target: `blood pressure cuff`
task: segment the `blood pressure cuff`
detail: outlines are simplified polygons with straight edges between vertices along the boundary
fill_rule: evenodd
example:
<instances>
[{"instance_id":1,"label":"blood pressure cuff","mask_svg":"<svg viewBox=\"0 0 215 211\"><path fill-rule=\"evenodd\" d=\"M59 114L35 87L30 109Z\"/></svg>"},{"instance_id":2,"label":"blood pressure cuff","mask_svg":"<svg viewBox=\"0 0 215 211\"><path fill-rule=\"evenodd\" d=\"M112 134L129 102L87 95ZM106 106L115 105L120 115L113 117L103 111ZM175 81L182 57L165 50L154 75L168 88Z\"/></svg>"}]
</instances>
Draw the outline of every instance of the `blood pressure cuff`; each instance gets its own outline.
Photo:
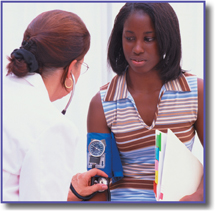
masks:
<instances>
[{"instance_id":1,"label":"blood pressure cuff","mask_svg":"<svg viewBox=\"0 0 215 211\"><path fill-rule=\"evenodd\" d=\"M123 170L121 161L118 149L116 143L115 138L113 133L88 133L87 136L87 154L89 154L88 147L92 139L101 140L105 140L106 145L105 150L105 167L103 168L97 168L103 171L107 174L109 178L112 178L112 183L114 183L121 179L123 176ZM87 166L87 170L89 170L91 169L88 164L89 160L88 159Z\"/></svg>"}]
</instances>

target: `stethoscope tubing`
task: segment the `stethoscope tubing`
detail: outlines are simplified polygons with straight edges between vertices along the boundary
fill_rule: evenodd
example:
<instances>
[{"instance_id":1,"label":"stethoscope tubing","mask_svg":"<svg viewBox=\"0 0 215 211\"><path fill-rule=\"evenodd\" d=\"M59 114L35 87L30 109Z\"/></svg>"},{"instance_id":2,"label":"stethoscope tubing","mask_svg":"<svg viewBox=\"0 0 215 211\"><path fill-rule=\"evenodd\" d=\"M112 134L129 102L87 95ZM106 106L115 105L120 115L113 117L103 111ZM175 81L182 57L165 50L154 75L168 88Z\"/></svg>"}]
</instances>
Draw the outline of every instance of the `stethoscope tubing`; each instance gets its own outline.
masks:
<instances>
[{"instance_id":1,"label":"stethoscope tubing","mask_svg":"<svg viewBox=\"0 0 215 211\"><path fill-rule=\"evenodd\" d=\"M64 109L61 113L65 115L66 112L71 102L74 95L75 89L75 78L73 74L72 73L73 87L73 91L72 89L71 94L68 102Z\"/></svg>"}]
</instances>

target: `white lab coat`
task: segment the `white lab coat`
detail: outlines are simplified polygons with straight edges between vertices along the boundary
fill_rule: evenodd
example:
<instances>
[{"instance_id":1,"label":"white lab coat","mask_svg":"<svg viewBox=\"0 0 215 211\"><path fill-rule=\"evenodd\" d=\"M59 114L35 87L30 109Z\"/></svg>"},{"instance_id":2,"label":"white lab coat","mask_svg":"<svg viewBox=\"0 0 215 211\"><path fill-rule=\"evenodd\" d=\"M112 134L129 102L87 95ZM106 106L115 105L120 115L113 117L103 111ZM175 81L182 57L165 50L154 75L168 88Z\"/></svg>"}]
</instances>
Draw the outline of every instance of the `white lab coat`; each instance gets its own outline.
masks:
<instances>
[{"instance_id":1,"label":"white lab coat","mask_svg":"<svg viewBox=\"0 0 215 211\"><path fill-rule=\"evenodd\" d=\"M66 201L72 176L74 175L74 163L78 161L75 160L75 150L78 139L78 132L75 126L50 102L47 90L43 81L39 74L32 74L23 78L19 78L13 75L5 77L3 89L3 201Z\"/></svg>"}]
</instances>

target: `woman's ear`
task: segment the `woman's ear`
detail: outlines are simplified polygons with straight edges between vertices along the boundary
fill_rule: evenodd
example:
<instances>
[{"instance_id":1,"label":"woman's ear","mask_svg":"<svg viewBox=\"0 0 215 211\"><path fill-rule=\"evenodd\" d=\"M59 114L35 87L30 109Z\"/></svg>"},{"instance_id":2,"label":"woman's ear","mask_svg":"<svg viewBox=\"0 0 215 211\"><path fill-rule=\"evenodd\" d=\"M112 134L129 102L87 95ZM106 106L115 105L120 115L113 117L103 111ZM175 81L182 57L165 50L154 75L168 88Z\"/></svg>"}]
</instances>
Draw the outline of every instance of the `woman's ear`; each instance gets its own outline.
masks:
<instances>
[{"instance_id":1,"label":"woman's ear","mask_svg":"<svg viewBox=\"0 0 215 211\"><path fill-rule=\"evenodd\" d=\"M76 60L74 60L70 63L67 74L67 78L71 78L72 73L74 75L73 71L75 70L75 65L76 65L78 61Z\"/></svg>"}]
</instances>

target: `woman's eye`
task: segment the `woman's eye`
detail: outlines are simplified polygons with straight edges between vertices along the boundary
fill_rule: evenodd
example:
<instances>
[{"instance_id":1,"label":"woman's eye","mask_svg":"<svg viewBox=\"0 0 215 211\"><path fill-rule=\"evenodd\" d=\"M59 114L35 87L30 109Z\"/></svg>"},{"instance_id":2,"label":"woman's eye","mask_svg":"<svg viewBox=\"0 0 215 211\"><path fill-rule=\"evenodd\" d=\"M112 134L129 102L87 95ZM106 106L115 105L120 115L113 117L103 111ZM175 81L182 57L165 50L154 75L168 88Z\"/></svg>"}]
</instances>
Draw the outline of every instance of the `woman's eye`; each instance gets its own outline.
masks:
<instances>
[{"instance_id":1,"label":"woman's eye","mask_svg":"<svg viewBox=\"0 0 215 211\"><path fill-rule=\"evenodd\" d=\"M147 42L151 42L155 40L155 37L146 37L143 39Z\"/></svg>"},{"instance_id":2,"label":"woman's eye","mask_svg":"<svg viewBox=\"0 0 215 211\"><path fill-rule=\"evenodd\" d=\"M125 39L128 41L132 41L136 39L133 37L126 37L125 35Z\"/></svg>"}]
</instances>

